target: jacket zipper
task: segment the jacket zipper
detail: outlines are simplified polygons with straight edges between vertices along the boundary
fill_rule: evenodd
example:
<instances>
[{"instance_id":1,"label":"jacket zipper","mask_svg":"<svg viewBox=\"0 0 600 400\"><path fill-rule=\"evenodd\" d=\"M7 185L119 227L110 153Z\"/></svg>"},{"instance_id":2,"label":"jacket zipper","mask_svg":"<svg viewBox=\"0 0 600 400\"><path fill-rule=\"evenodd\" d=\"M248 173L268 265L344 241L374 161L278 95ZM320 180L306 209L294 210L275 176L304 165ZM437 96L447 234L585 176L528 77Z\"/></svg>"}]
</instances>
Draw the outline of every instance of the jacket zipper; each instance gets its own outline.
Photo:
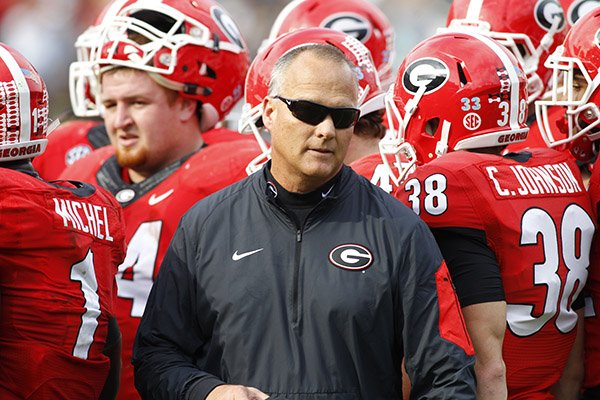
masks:
<instances>
[{"instance_id":1,"label":"jacket zipper","mask_svg":"<svg viewBox=\"0 0 600 400\"><path fill-rule=\"evenodd\" d=\"M295 249L293 269L292 292L292 314L291 318L292 326L296 327L299 321L299 279L300 259L302 236L303 232L302 231L303 227L296 227L295 242ZM293 223L293 220L288 213L286 209L282 207L275 202L270 202L279 210Z\"/></svg>"},{"instance_id":2,"label":"jacket zipper","mask_svg":"<svg viewBox=\"0 0 600 400\"><path fill-rule=\"evenodd\" d=\"M296 232L295 258L294 259L293 281L292 304L292 322L293 326L297 326L299 322L299 281L300 259L302 236L302 230L300 227Z\"/></svg>"},{"instance_id":3,"label":"jacket zipper","mask_svg":"<svg viewBox=\"0 0 600 400\"><path fill-rule=\"evenodd\" d=\"M303 222L301 227L296 227L295 250L293 271L292 294L292 326L297 327L300 319L299 304L299 276L300 268L301 246L304 227L311 214L322 204L324 200L322 200L310 211ZM288 213L284 208L273 202L272 204L286 215L291 221L291 219Z\"/></svg>"},{"instance_id":4,"label":"jacket zipper","mask_svg":"<svg viewBox=\"0 0 600 400\"><path fill-rule=\"evenodd\" d=\"M307 215L299 228L297 226L296 235L295 258L293 276L292 309L292 326L297 327L300 321L300 316L299 305L300 301L299 296L299 278L300 266L301 248L303 233L304 229L309 218L321 205L326 200L322 199Z\"/></svg>"}]
</instances>

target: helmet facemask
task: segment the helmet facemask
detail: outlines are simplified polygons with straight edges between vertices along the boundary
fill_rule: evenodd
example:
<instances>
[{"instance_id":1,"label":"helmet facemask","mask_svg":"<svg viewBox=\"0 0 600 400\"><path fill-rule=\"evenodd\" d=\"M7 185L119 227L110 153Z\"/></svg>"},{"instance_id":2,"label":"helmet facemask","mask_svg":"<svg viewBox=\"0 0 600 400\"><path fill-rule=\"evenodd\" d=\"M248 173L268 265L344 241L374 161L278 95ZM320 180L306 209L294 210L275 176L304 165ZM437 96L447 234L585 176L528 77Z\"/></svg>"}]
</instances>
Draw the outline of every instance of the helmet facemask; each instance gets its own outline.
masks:
<instances>
[{"instance_id":1,"label":"helmet facemask","mask_svg":"<svg viewBox=\"0 0 600 400\"><path fill-rule=\"evenodd\" d=\"M579 58L562 56L564 49L561 45L546 61L546 66L552 70L551 88L544 99L536 102L536 116L539 123L540 132L549 147L555 147L572 142L586 135L593 141L600 139L600 110L598 104L591 100L592 95L597 92L600 85L600 72L593 79ZM566 132L556 132L550 121L549 115L550 107L557 106L565 108ZM578 95L579 90L575 87L578 83L577 74L585 81L586 87L582 94ZM565 136L562 140L559 136Z\"/></svg>"}]
</instances>

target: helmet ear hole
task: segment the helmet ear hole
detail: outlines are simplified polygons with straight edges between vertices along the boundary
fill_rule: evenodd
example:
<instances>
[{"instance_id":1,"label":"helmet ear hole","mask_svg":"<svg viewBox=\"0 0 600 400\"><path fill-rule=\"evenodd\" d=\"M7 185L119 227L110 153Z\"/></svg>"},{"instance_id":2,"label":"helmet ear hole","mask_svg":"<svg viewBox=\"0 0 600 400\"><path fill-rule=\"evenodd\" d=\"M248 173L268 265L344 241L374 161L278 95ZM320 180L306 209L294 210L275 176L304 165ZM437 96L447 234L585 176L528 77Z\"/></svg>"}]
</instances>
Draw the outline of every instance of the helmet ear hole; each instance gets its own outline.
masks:
<instances>
[{"instance_id":1,"label":"helmet ear hole","mask_svg":"<svg viewBox=\"0 0 600 400\"><path fill-rule=\"evenodd\" d=\"M520 43L518 43L517 42L516 47L522 57L525 59L525 58L530 56L529 52L524 44Z\"/></svg>"},{"instance_id":2,"label":"helmet ear hole","mask_svg":"<svg viewBox=\"0 0 600 400\"><path fill-rule=\"evenodd\" d=\"M425 133L433 137L437 131L439 126L440 119L436 117L428 120L425 125Z\"/></svg>"},{"instance_id":3,"label":"helmet ear hole","mask_svg":"<svg viewBox=\"0 0 600 400\"><path fill-rule=\"evenodd\" d=\"M464 86L471 81L470 77L467 72L462 62L457 62L457 69L461 85Z\"/></svg>"}]
</instances>

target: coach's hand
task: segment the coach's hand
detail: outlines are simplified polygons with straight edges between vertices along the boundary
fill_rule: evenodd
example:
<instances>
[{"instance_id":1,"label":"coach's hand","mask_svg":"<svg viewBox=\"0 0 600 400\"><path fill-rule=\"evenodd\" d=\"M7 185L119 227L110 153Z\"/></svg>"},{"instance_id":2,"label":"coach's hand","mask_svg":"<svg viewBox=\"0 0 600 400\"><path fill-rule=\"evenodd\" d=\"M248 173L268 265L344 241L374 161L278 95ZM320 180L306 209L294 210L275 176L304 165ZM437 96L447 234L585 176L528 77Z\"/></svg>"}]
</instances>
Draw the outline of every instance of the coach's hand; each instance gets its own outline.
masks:
<instances>
[{"instance_id":1,"label":"coach's hand","mask_svg":"<svg viewBox=\"0 0 600 400\"><path fill-rule=\"evenodd\" d=\"M238 385L221 385L213 389L206 398L206 400L264 400L270 397L266 394L255 388Z\"/></svg>"}]
</instances>

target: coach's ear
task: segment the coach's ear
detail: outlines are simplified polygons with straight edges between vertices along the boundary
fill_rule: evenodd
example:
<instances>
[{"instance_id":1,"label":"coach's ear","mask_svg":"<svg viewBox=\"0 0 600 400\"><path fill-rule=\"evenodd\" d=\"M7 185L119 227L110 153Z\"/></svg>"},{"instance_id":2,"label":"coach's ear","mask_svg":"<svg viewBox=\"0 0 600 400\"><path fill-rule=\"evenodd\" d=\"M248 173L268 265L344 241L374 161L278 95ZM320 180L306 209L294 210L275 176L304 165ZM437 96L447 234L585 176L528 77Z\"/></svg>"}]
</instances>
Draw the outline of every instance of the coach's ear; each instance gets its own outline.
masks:
<instances>
[{"instance_id":1,"label":"coach's ear","mask_svg":"<svg viewBox=\"0 0 600 400\"><path fill-rule=\"evenodd\" d=\"M213 105L207 103L203 103L200 113L201 117L200 122L200 128L201 132L205 132L211 129L216 125L219 120L219 115L217 111Z\"/></svg>"},{"instance_id":2,"label":"coach's ear","mask_svg":"<svg viewBox=\"0 0 600 400\"><path fill-rule=\"evenodd\" d=\"M268 96L263 99L263 111L262 120L264 125L267 130L271 131L273 124L273 119L276 115L276 108L272 98Z\"/></svg>"}]
</instances>

